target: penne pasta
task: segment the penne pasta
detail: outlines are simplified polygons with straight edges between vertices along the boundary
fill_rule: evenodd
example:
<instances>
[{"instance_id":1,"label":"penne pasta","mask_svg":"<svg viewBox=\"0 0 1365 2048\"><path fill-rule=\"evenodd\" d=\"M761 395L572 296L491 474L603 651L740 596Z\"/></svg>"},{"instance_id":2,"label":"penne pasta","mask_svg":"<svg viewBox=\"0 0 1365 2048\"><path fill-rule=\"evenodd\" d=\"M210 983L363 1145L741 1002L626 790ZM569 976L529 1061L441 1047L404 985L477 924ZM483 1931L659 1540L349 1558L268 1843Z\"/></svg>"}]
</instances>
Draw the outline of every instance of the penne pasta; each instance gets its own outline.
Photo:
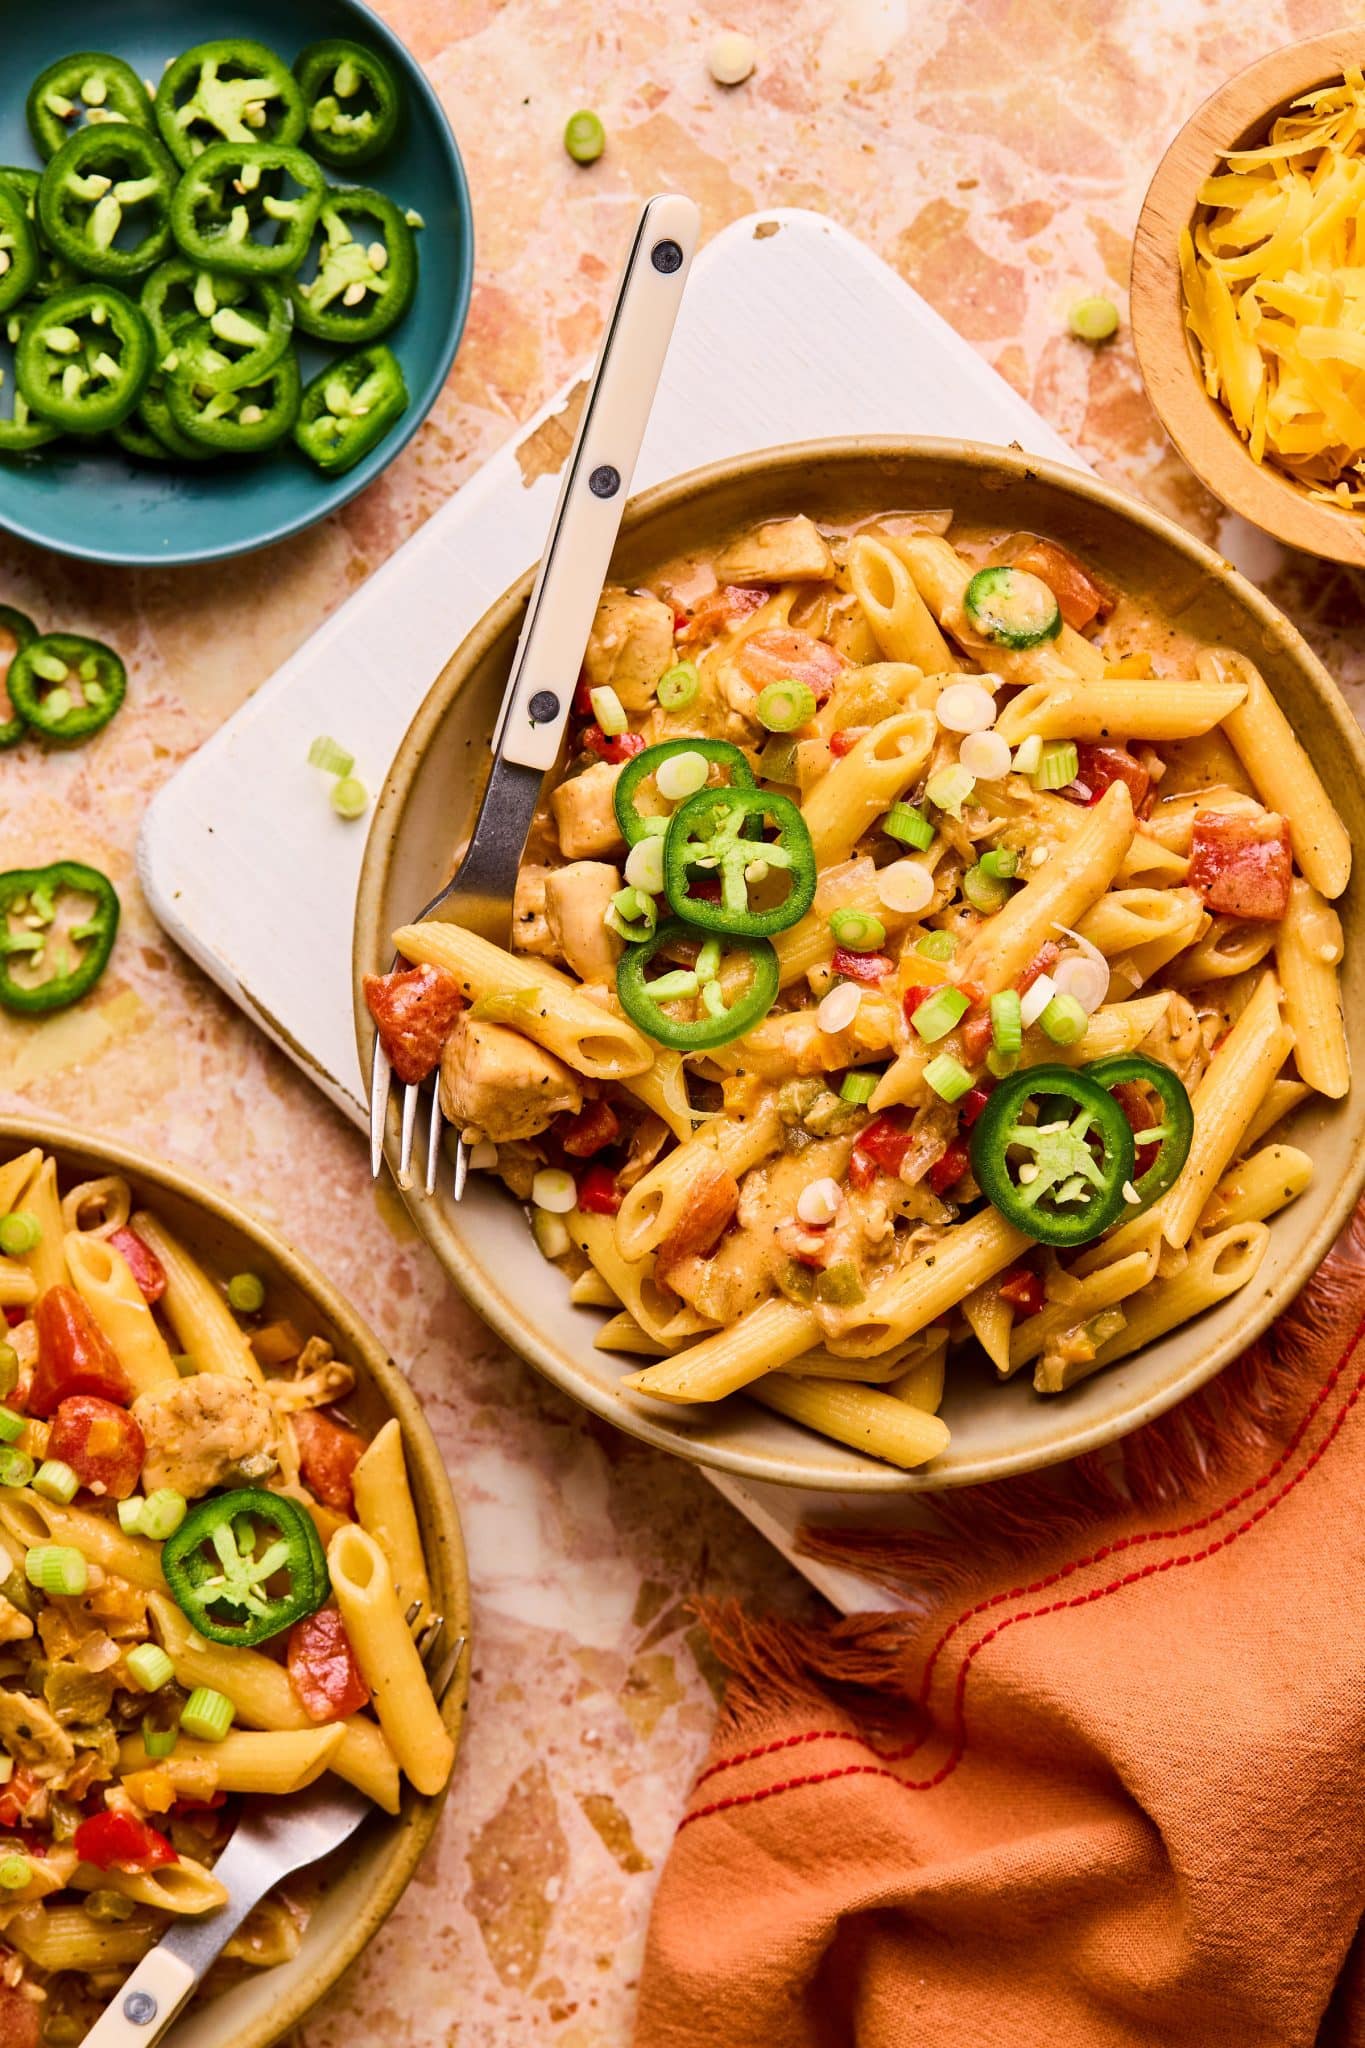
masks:
<instances>
[{"instance_id":1,"label":"penne pasta","mask_svg":"<svg viewBox=\"0 0 1365 2048\"><path fill-rule=\"evenodd\" d=\"M37 1544L59 1544L77 1549L87 1561L146 1591L165 1590L158 1545L141 1537L125 1534L117 1523L85 1508L56 1503L26 1489L0 1488L0 1529L25 1551Z\"/></svg>"},{"instance_id":2,"label":"penne pasta","mask_svg":"<svg viewBox=\"0 0 1365 2048\"><path fill-rule=\"evenodd\" d=\"M106 1238L73 1230L65 1238L66 1263L76 1290L86 1303L96 1324L113 1346L137 1394L179 1381L179 1374L172 1355L124 1257Z\"/></svg>"},{"instance_id":3,"label":"penne pasta","mask_svg":"<svg viewBox=\"0 0 1365 2048\"><path fill-rule=\"evenodd\" d=\"M351 1477L357 1522L377 1542L387 1558L399 1602L406 1616L415 1602L420 1614L430 1608L430 1589L417 1515L403 1453L401 1428L396 1418L389 1418L361 1456Z\"/></svg>"},{"instance_id":4,"label":"penne pasta","mask_svg":"<svg viewBox=\"0 0 1365 2048\"><path fill-rule=\"evenodd\" d=\"M175 1783L183 1775L195 1786L201 1781L200 1766L211 1765L218 1791L283 1796L309 1787L330 1767L345 1736L341 1723L314 1728L263 1732L232 1729L217 1742L195 1741L181 1736L172 1755L159 1760L150 1758L141 1735L124 1737L119 1746L119 1769L125 1775L143 1772L154 1764Z\"/></svg>"},{"instance_id":5,"label":"penne pasta","mask_svg":"<svg viewBox=\"0 0 1365 2048\"><path fill-rule=\"evenodd\" d=\"M932 1245L914 1256L889 1279L870 1289L865 1301L849 1311L845 1328L830 1336L831 1347L852 1357L876 1355L921 1330L1023 1254L1031 1241L992 1209L946 1230Z\"/></svg>"},{"instance_id":6,"label":"penne pasta","mask_svg":"<svg viewBox=\"0 0 1365 2048\"><path fill-rule=\"evenodd\" d=\"M891 544L875 535L860 535L850 547L848 563L849 581L881 651L887 662L915 664L923 673L938 674L953 670L958 666L909 569Z\"/></svg>"},{"instance_id":7,"label":"penne pasta","mask_svg":"<svg viewBox=\"0 0 1365 2048\"><path fill-rule=\"evenodd\" d=\"M370 1689L376 1714L401 1769L418 1791L433 1795L444 1789L454 1759L454 1745L442 1721L396 1593L387 1560L375 1539L356 1525L346 1525L332 1539L327 1554L334 1595L347 1628L356 1660Z\"/></svg>"},{"instance_id":8,"label":"penne pasta","mask_svg":"<svg viewBox=\"0 0 1365 2048\"><path fill-rule=\"evenodd\" d=\"M198 1372L216 1372L261 1383L263 1377L247 1336L237 1322L223 1295L196 1261L155 1216L145 1211L134 1214L135 1233L149 1246L165 1271L166 1283L162 1305L183 1350Z\"/></svg>"},{"instance_id":9,"label":"penne pasta","mask_svg":"<svg viewBox=\"0 0 1365 2048\"><path fill-rule=\"evenodd\" d=\"M1036 683L1022 690L1002 711L995 727L1012 746L1034 733L1040 737L1103 741L1120 732L1127 738L1156 742L1186 739L1206 733L1227 718L1244 700L1245 687L1236 683L1161 680L1142 682L1127 680L1068 684Z\"/></svg>"},{"instance_id":10,"label":"penne pasta","mask_svg":"<svg viewBox=\"0 0 1365 2048\"><path fill-rule=\"evenodd\" d=\"M1350 838L1309 758L1258 670L1244 655L1220 649L1207 651L1198 661L1200 676L1218 682L1233 681L1244 686L1244 700L1226 722L1226 733L1265 805L1287 819L1294 854L1305 878L1323 896L1333 900L1343 892L1351 871Z\"/></svg>"},{"instance_id":11,"label":"penne pasta","mask_svg":"<svg viewBox=\"0 0 1365 2048\"><path fill-rule=\"evenodd\" d=\"M21 1189L13 1206L31 1216L38 1227L38 1239L31 1250L19 1255L19 1263L30 1273L38 1295L68 1280L64 1254L64 1233L54 1159L41 1157L39 1165Z\"/></svg>"},{"instance_id":12,"label":"penne pasta","mask_svg":"<svg viewBox=\"0 0 1365 2048\"><path fill-rule=\"evenodd\" d=\"M781 1371L769 1375L749 1390L765 1406L849 1446L904 1469L914 1469L941 1454L949 1442L949 1430L938 1416L878 1389L849 1381L799 1379Z\"/></svg>"},{"instance_id":13,"label":"penne pasta","mask_svg":"<svg viewBox=\"0 0 1365 2048\"><path fill-rule=\"evenodd\" d=\"M79 1863L67 1881L71 1889L82 1892L114 1891L140 1905L176 1916L193 1916L212 1911L227 1903L228 1892L212 1871L191 1857L181 1855L176 1862L148 1872L130 1873L114 1865L109 1870Z\"/></svg>"},{"instance_id":14,"label":"penne pasta","mask_svg":"<svg viewBox=\"0 0 1365 2048\"><path fill-rule=\"evenodd\" d=\"M798 1305L777 1298L763 1303L735 1324L704 1339L680 1353L623 1379L622 1386L670 1403L717 1400L790 1363L815 1347L821 1333L813 1313Z\"/></svg>"},{"instance_id":15,"label":"penne pasta","mask_svg":"<svg viewBox=\"0 0 1365 2048\"><path fill-rule=\"evenodd\" d=\"M737 1179L771 1154L780 1145L782 1128L774 1098L765 1097L748 1117L709 1124L655 1164L623 1197L615 1226L616 1244L624 1260L637 1261L653 1250L675 1229L699 1183L710 1174L729 1173Z\"/></svg>"},{"instance_id":16,"label":"penne pasta","mask_svg":"<svg viewBox=\"0 0 1365 2048\"><path fill-rule=\"evenodd\" d=\"M1271 1144L1251 1153L1230 1167L1218 1184L1199 1218L1198 1229L1206 1235L1245 1223L1262 1221L1296 1198L1311 1182L1314 1167L1309 1155L1290 1145Z\"/></svg>"},{"instance_id":17,"label":"penne pasta","mask_svg":"<svg viewBox=\"0 0 1365 2048\"><path fill-rule=\"evenodd\" d=\"M802 809L817 863L831 866L847 859L855 844L922 774L929 759L935 736L934 719L927 710L914 710L887 719L864 734L813 788Z\"/></svg>"},{"instance_id":18,"label":"penne pasta","mask_svg":"<svg viewBox=\"0 0 1365 2048\"><path fill-rule=\"evenodd\" d=\"M710 1320L688 1307L655 1280L652 1255L634 1262L622 1258L612 1218L575 1209L564 1219L570 1236L603 1276L633 1319L652 1339L670 1348L712 1327Z\"/></svg>"},{"instance_id":19,"label":"penne pasta","mask_svg":"<svg viewBox=\"0 0 1365 2048\"><path fill-rule=\"evenodd\" d=\"M1288 914L1274 930L1277 969L1283 990L1286 1022L1294 1033L1296 1066L1304 1081L1313 1089L1334 1099L1346 1095L1350 1085L1350 1067L1338 972L1344 949L1340 917L1311 884L1300 877L1291 882Z\"/></svg>"},{"instance_id":20,"label":"penne pasta","mask_svg":"<svg viewBox=\"0 0 1365 2048\"><path fill-rule=\"evenodd\" d=\"M1099 1312L1128 1299L1152 1280L1156 1266L1155 1248L1134 1252L1108 1263L1080 1282L1067 1300L1053 1302L1018 1325L1010 1336L1006 1377L1045 1352L1056 1336L1080 1327Z\"/></svg>"},{"instance_id":21,"label":"penne pasta","mask_svg":"<svg viewBox=\"0 0 1365 2048\"><path fill-rule=\"evenodd\" d=\"M1155 1342L1247 1284L1254 1276L1268 1247L1269 1233L1263 1223L1251 1222L1231 1227L1192 1245L1187 1263L1170 1278L1156 1280L1126 1304L1124 1328L1100 1347L1093 1359L1035 1371L1034 1388L1041 1393L1060 1393L1094 1371Z\"/></svg>"}]
</instances>

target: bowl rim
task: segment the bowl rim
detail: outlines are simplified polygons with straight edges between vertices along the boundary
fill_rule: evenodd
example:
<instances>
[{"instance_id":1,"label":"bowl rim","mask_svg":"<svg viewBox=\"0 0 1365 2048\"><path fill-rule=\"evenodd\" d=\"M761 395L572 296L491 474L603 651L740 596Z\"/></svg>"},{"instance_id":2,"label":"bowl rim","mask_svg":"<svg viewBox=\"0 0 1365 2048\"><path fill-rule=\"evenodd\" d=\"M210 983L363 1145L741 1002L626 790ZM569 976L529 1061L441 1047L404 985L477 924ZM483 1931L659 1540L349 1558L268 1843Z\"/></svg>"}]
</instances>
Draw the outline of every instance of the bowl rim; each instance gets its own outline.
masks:
<instances>
[{"instance_id":1,"label":"bowl rim","mask_svg":"<svg viewBox=\"0 0 1365 2048\"><path fill-rule=\"evenodd\" d=\"M1275 1288L1242 1291L1254 1297L1235 1327L1119 1417L1067 1424L1059 1403L1057 1433L1041 1457L1033 1448L980 1457L939 1475L930 1467L908 1472L867 1461L866 1466L836 1473L811 1472L795 1454L783 1463L722 1444L707 1445L655 1419L653 1413L583 1379L553 1344L549 1333L492 1283L437 1204L413 1190L401 1191L408 1213L466 1299L511 1348L582 1406L649 1445L737 1478L844 1494L940 1491L1037 1469L1103 1448L1187 1398L1256 1340L1301 1289L1347 1221L1365 1178L1365 1150L1362 1144L1317 1227L1304 1235ZM1325 668L1287 617L1221 555L1161 512L1090 473L1022 451L944 437L842 436L757 450L717 461L652 487L629 501L622 523L623 541L651 518L751 476L791 475L809 492L809 473L822 464L938 459L1019 482L1035 478L1139 526L1231 591L1262 632L1262 640L1288 655L1330 718L1357 777L1365 787L1365 736ZM386 778L372 817L357 895L352 971L355 1024L362 1072L369 1074L375 1033L360 987L364 972L384 969L392 955L381 915L398 828L417 764L472 674L524 607L537 570L534 565L493 604L460 643L417 710ZM393 1169L397 1119L391 1114L385 1156Z\"/></svg>"},{"instance_id":2,"label":"bowl rim","mask_svg":"<svg viewBox=\"0 0 1365 2048\"><path fill-rule=\"evenodd\" d=\"M466 1648L443 1704L442 1716L458 1753L468 1704L471 1663L470 1584L461 1524L448 1474L416 1393L372 1330L330 1280L284 1238L219 1189L190 1172L117 1141L93 1137L80 1128L51 1118L11 1112L0 1115L0 1144L39 1145L59 1161L86 1161L128 1177L135 1185L164 1189L254 1242L273 1265L319 1309L324 1320L337 1329L402 1428L405 1454L431 1502L435 1549L446 1565L453 1594L453 1634L466 1636ZM344 1931L273 2004L260 2022L235 2029L230 2048L267 2048L305 2017L351 1966L391 1912L413 1876L435 1830L449 1787L427 1799L405 1787L399 1815L382 1817L392 1834L382 1853L376 1886Z\"/></svg>"},{"instance_id":3,"label":"bowl rim","mask_svg":"<svg viewBox=\"0 0 1365 2048\"><path fill-rule=\"evenodd\" d=\"M387 437L347 475L328 482L319 478L320 501L315 508L279 519L258 534L226 544L170 548L151 555L144 550L119 546L116 540L101 548L63 542L0 503L0 531L65 558L121 568L172 569L230 560L291 539L339 511L378 478L405 449L428 417L447 381L467 322L476 267L473 210L467 175L450 118L419 60L366 0L333 0L333 4L359 18L352 26L384 46L413 94L424 102L434 122L453 189L457 241L464 258L458 265L447 336L420 391L412 395L407 412Z\"/></svg>"},{"instance_id":4,"label":"bowl rim","mask_svg":"<svg viewBox=\"0 0 1365 2048\"><path fill-rule=\"evenodd\" d=\"M1176 237L1198 211L1197 190L1225 153L1249 134L1261 132L1286 103L1365 59L1365 32L1358 26L1336 30L1271 52L1225 80L1187 119L1163 153L1145 195L1135 232L1130 277L1130 313L1135 351L1147 396L1163 427L1189 468L1222 503L1290 547L1354 566L1365 566L1365 515L1345 511L1310 497L1306 487L1271 462L1256 464L1222 405L1204 390L1186 330Z\"/></svg>"}]
</instances>

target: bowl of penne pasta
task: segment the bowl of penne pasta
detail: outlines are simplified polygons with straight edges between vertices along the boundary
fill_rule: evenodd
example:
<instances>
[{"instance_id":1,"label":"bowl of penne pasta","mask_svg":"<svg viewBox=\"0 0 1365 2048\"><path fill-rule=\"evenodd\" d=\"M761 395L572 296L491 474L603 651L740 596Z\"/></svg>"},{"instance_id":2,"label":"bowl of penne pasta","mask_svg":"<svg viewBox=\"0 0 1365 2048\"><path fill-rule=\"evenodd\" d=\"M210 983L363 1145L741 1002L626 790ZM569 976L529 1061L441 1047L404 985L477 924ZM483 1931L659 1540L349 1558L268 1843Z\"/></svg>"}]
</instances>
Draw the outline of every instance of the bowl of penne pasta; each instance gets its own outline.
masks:
<instances>
[{"instance_id":1,"label":"bowl of penne pasta","mask_svg":"<svg viewBox=\"0 0 1365 2048\"><path fill-rule=\"evenodd\" d=\"M408 1193L410 1211L455 1282L511 1345L595 1412L651 1443L743 1477L845 1492L943 1488L1042 1466L1108 1443L1201 1385L1266 1326L1326 1252L1365 1177L1365 1104L1349 1083L1365 968L1349 865L1362 820L1363 739L1328 675L1287 620L1225 562L1159 514L1097 481L1010 450L891 438L813 443L724 462L646 493L630 507L579 677L569 735L526 843L505 946L415 914L452 871L524 611L529 578L507 593L452 658L413 722L378 806L365 858L355 942L357 1032L366 1070L377 1031L401 1081L430 1080L470 1165L464 1200Z\"/></svg>"},{"instance_id":2,"label":"bowl of penne pasta","mask_svg":"<svg viewBox=\"0 0 1365 2048\"><path fill-rule=\"evenodd\" d=\"M410 1880L437 1819L467 1703L466 1659L438 1705L416 1647L411 1619L443 1614L449 1641L468 1631L468 1587L459 1521L439 1454L408 1385L353 1309L290 1247L220 1194L165 1165L61 1127L0 1117L0 1490L0 1910L7 1963L0 1991L0 2036L12 2042L80 2041L124 1978L182 1916L210 1914L229 1898L214 1863L243 1815L335 1774L374 1804L342 1851L286 1880L250 1912L174 2029L187 2048L263 2048L295 2024L356 1957Z\"/></svg>"}]
</instances>

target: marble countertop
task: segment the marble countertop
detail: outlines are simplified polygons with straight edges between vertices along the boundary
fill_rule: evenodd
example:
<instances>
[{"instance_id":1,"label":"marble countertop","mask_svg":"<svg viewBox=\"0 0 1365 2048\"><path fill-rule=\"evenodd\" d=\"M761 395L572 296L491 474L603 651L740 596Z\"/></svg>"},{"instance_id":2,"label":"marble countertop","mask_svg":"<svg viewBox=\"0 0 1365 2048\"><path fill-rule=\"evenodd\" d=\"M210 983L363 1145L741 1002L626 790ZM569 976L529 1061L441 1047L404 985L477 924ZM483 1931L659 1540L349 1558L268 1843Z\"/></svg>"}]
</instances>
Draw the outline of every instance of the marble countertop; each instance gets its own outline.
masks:
<instances>
[{"instance_id":1,"label":"marble countertop","mask_svg":"<svg viewBox=\"0 0 1365 2048\"><path fill-rule=\"evenodd\" d=\"M470 1542L476 1631L469 1731L435 1849L383 1933L300 2032L308 2048L501 2048L535 2039L588 2048L626 2042L651 1887L712 1717L718 1674L685 1603L696 1592L799 1607L812 1596L703 1478L581 1414L510 1355L451 1292L393 1197L371 1189L361 1139L162 936L135 889L133 847L144 805L198 744L533 411L594 346L637 200L666 184L694 193L708 234L755 207L795 204L831 213L881 254L1096 467L1215 540L1222 516L1165 443L1145 402L1126 331L1097 353L1067 336L1065 308L1082 291L1104 290L1125 306L1130 237L1155 159L1191 109L1232 69L1357 12L1327 0L1009 0L751 0L727 16L673 0L377 0L426 67L460 137L476 207L478 269L468 330L447 390L412 445L365 495L297 542L213 569L128 574L57 559L0 538L0 600L117 644L131 669L128 703L104 736L70 755L0 754L0 867L82 856L107 869L124 895L125 933L96 998L37 1029L0 1017L0 1097L134 1143L216 1180L288 1235L347 1291L412 1374L449 1462ZM1238 558L1300 625L1359 706L1365 684L1356 579L1256 542ZM709 80L704 49L719 26L747 29L761 52L751 81L727 92ZM586 104L602 114L608 151L590 170L572 166L559 144L566 114Z\"/></svg>"}]
</instances>

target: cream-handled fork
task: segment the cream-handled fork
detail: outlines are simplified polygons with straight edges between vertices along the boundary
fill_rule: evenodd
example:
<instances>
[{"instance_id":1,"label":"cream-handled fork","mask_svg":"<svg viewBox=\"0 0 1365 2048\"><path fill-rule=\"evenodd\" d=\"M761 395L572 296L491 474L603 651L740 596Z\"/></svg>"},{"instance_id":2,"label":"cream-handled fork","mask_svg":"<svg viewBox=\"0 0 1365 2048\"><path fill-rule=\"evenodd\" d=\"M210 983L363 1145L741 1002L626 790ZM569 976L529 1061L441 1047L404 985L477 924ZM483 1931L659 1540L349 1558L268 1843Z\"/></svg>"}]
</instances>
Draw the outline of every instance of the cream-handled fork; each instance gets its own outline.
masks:
<instances>
[{"instance_id":1,"label":"cream-handled fork","mask_svg":"<svg viewBox=\"0 0 1365 2048\"><path fill-rule=\"evenodd\" d=\"M503 946L509 939L516 874L546 773L557 758L577 679L700 228L698 209L688 197L674 194L653 197L642 212L601 346L512 665L493 741L491 770L464 858L454 878L418 915L455 922ZM375 1177L382 1167L391 1083L390 1062L376 1034L370 1090L371 1161ZM410 1186L419 1107L426 1082L404 1088L399 1141L398 1183ZM438 1072L430 1086L424 1186L428 1196L435 1190L441 1135ZM453 1193L459 1201L465 1183L466 1153L462 1137L457 1142Z\"/></svg>"}]
</instances>

